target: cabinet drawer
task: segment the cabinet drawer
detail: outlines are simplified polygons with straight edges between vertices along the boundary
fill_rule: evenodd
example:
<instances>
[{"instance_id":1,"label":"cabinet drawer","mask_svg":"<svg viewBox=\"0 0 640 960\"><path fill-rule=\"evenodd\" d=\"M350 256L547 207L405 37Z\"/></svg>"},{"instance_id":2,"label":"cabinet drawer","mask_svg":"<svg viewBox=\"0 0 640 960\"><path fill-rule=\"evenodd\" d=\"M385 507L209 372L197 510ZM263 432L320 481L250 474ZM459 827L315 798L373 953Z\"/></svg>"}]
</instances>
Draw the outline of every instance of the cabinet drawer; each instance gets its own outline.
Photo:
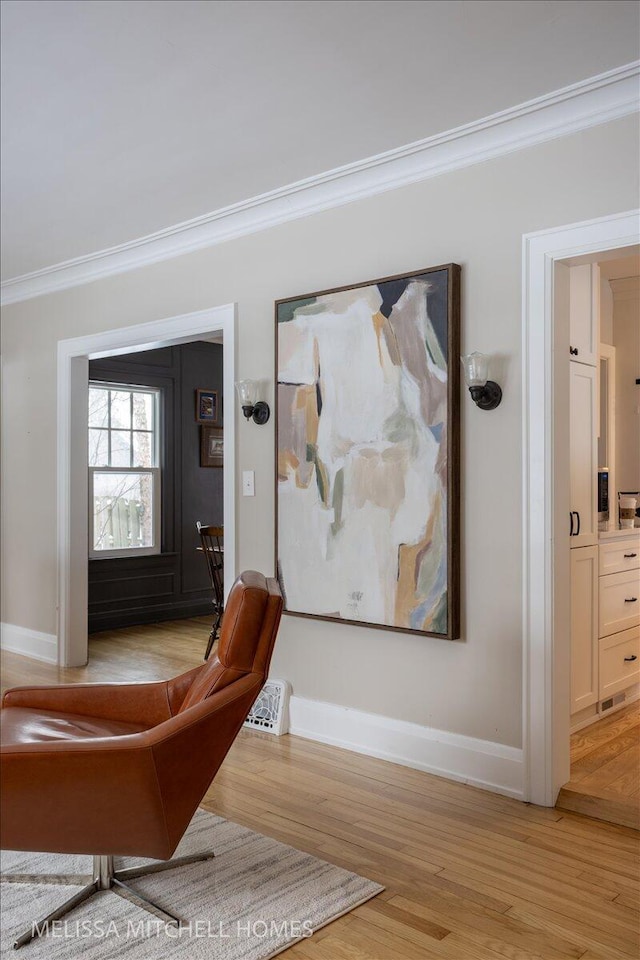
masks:
<instances>
[{"instance_id":1,"label":"cabinet drawer","mask_svg":"<svg viewBox=\"0 0 640 960\"><path fill-rule=\"evenodd\" d=\"M640 623L640 570L612 574L599 578L599 637L605 637L632 627Z\"/></svg>"},{"instance_id":2,"label":"cabinet drawer","mask_svg":"<svg viewBox=\"0 0 640 960\"><path fill-rule=\"evenodd\" d=\"M640 568L640 537L634 537L624 541L616 541L609 543L601 543L599 547L599 571L601 576Z\"/></svg>"},{"instance_id":3,"label":"cabinet drawer","mask_svg":"<svg viewBox=\"0 0 640 960\"><path fill-rule=\"evenodd\" d=\"M633 628L600 641L599 688L599 699L603 700L621 691L640 680L640 629Z\"/></svg>"}]
</instances>

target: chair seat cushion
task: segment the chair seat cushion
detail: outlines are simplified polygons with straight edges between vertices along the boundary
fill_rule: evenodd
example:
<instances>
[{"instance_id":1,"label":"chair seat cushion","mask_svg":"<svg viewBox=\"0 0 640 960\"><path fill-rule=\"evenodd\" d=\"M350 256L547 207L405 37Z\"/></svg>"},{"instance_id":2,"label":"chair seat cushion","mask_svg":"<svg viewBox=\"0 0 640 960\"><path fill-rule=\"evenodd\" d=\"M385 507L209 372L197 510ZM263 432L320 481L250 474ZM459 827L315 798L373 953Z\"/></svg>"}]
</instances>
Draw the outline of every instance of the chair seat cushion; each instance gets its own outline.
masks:
<instances>
[{"instance_id":1,"label":"chair seat cushion","mask_svg":"<svg viewBox=\"0 0 640 960\"><path fill-rule=\"evenodd\" d=\"M73 714L19 707L9 707L1 710L0 741L3 746L42 742L80 740L121 736L140 732L149 728L145 725L129 723Z\"/></svg>"}]
</instances>

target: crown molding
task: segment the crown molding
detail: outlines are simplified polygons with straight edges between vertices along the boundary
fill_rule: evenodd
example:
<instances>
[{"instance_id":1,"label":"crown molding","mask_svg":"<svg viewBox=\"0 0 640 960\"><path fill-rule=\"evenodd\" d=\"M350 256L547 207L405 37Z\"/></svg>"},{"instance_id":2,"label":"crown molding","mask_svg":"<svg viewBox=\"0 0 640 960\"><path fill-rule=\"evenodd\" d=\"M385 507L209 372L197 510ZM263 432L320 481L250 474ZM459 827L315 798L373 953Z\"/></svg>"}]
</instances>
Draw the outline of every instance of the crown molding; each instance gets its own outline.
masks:
<instances>
[{"instance_id":1,"label":"crown molding","mask_svg":"<svg viewBox=\"0 0 640 960\"><path fill-rule=\"evenodd\" d=\"M482 119L372 157L334 169L170 227L144 237L5 281L1 286L0 303L4 306L159 262L420 181L495 158L635 113L640 107L638 87L640 61L636 61Z\"/></svg>"},{"instance_id":2,"label":"crown molding","mask_svg":"<svg viewBox=\"0 0 640 960\"><path fill-rule=\"evenodd\" d=\"M635 276L630 277L608 280L613 294L614 300L618 301L629 300L637 300L640 296L640 277Z\"/></svg>"}]
</instances>

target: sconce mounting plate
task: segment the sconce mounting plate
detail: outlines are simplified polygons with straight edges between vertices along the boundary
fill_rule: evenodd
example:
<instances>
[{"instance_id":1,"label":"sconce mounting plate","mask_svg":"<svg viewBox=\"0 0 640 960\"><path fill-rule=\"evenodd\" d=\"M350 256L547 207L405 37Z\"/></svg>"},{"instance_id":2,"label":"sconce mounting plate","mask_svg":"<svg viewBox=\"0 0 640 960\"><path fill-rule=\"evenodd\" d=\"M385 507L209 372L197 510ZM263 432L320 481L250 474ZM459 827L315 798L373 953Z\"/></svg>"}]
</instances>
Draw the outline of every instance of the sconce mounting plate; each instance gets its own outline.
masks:
<instances>
[{"instance_id":1,"label":"sconce mounting plate","mask_svg":"<svg viewBox=\"0 0 640 960\"><path fill-rule=\"evenodd\" d=\"M270 416L270 409L267 403L263 401L259 401L254 405L252 418L255 423L259 425L263 425L266 424Z\"/></svg>"},{"instance_id":2,"label":"sconce mounting plate","mask_svg":"<svg viewBox=\"0 0 640 960\"><path fill-rule=\"evenodd\" d=\"M502 391L499 385L495 381L488 380L484 386L473 386L469 388L472 397L477 406L483 410L493 410L500 404L502 397Z\"/></svg>"}]
</instances>

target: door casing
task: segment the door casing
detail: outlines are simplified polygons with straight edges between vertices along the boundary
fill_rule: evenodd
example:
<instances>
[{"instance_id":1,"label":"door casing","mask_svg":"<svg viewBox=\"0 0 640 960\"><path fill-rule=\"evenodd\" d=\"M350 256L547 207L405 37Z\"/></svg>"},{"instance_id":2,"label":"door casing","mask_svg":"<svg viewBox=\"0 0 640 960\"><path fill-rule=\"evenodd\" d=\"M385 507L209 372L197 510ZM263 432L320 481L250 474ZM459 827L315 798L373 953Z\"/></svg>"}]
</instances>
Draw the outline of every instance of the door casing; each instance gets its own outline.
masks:
<instances>
[{"instance_id":1,"label":"door casing","mask_svg":"<svg viewBox=\"0 0 640 960\"><path fill-rule=\"evenodd\" d=\"M58 661L61 666L84 666L88 657L87 615L88 597L88 496L87 473L88 451L88 364L91 359L171 346L222 333L223 339L223 387L224 469L225 583L229 588L236 576L236 545L237 533L235 507L236 462L234 386L236 358L236 305L228 304L196 312L58 342L57 417L58 455L57 463Z\"/></svg>"}]
</instances>

